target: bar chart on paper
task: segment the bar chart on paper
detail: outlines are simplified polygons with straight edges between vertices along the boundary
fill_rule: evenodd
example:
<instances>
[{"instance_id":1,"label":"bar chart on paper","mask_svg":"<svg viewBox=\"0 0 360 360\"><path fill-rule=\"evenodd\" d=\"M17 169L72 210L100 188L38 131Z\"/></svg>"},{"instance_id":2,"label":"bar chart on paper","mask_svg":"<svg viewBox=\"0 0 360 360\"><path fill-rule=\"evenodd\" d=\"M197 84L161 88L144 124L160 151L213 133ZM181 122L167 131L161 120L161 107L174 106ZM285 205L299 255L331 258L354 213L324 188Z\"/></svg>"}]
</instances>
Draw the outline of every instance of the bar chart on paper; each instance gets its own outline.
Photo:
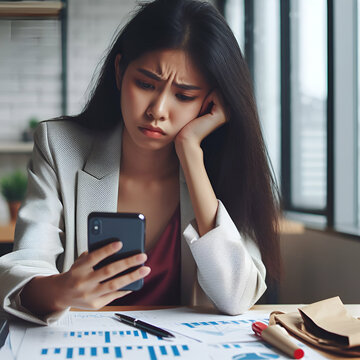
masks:
<instances>
[{"instance_id":1,"label":"bar chart on paper","mask_svg":"<svg viewBox=\"0 0 360 360\"><path fill-rule=\"evenodd\" d=\"M106 346L74 347L67 347L41 348L40 353L35 359L51 359L99 359L139 359L150 360L167 359L175 357L179 359L188 359L193 358L194 354L190 355L190 350L189 345L175 345L135 345L131 346L127 345L121 346Z\"/></svg>"},{"instance_id":2,"label":"bar chart on paper","mask_svg":"<svg viewBox=\"0 0 360 360\"><path fill-rule=\"evenodd\" d=\"M152 335L140 330L133 329L125 325L119 324L120 329L98 330L85 329L77 330L69 330L65 328L46 328L46 327L27 329L25 336L18 355L18 360L30 360L34 359L49 360L76 359L99 359L103 360L110 359L147 359L151 360L174 359L189 359L200 358L203 353L203 348L198 343L190 341L183 341L178 338L176 342Z\"/></svg>"},{"instance_id":3,"label":"bar chart on paper","mask_svg":"<svg viewBox=\"0 0 360 360\"><path fill-rule=\"evenodd\" d=\"M192 329L193 329L206 326L220 326L224 327L224 325L232 325L232 327L236 327L236 325L241 325L246 324L251 325L256 320L228 320L224 321L210 321L190 322L184 322L180 324L183 325ZM262 320L265 321L269 321L266 319Z\"/></svg>"},{"instance_id":4,"label":"bar chart on paper","mask_svg":"<svg viewBox=\"0 0 360 360\"><path fill-rule=\"evenodd\" d=\"M78 343L80 341L89 341L93 344L101 344L105 343L107 344L121 340L131 341L134 340L136 341L140 339L143 340L152 340L154 336L150 335L144 331L140 330L123 330L101 331L96 331L92 330L88 331L80 331L56 331L50 332L47 336L48 341L51 337L59 339L59 335L60 336L70 341L74 341ZM161 337L154 337L159 340L163 340Z\"/></svg>"},{"instance_id":5,"label":"bar chart on paper","mask_svg":"<svg viewBox=\"0 0 360 360\"><path fill-rule=\"evenodd\" d=\"M129 345L142 343L143 344L147 343L151 344L156 343L163 343L167 342L160 337L154 336L143 331L135 329L134 330L129 328L130 330L125 329L119 330L76 330L70 331L66 329L57 328L53 329L49 328L39 328L28 330L28 338L37 339L42 339L42 341L51 344L56 344L60 346L81 346L85 347L87 346L116 345L125 343Z\"/></svg>"}]
</instances>

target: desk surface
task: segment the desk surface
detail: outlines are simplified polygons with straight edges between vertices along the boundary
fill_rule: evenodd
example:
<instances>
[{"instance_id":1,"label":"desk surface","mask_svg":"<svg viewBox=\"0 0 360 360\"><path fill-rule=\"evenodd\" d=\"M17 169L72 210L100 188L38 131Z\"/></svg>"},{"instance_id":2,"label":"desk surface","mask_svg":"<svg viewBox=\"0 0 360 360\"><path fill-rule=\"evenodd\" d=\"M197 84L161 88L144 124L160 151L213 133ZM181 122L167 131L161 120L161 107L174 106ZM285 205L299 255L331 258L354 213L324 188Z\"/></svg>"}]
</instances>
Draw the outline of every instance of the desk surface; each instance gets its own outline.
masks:
<instances>
[{"instance_id":1,"label":"desk surface","mask_svg":"<svg viewBox=\"0 0 360 360\"><path fill-rule=\"evenodd\" d=\"M250 310L258 310L266 312L276 311L290 312L297 311L298 307L305 306L305 304L278 304L274 305L257 305L253 306ZM153 310L157 309L172 308L176 306L116 306L107 306L103 308L102 307L101 311L121 311L119 310L125 311L148 310ZM356 317L360 317L360 304L346 304L345 307L352 315ZM78 311L83 311L78 309L72 309Z\"/></svg>"},{"instance_id":2,"label":"desk surface","mask_svg":"<svg viewBox=\"0 0 360 360\"><path fill-rule=\"evenodd\" d=\"M263 311L267 313L274 311L292 312L297 311L298 308L302 306L297 304L288 304L284 305L278 304L280 305L257 305L253 306L250 310ZM103 311L125 311L146 310L163 309L172 307L156 306L108 306L100 310ZM309 346L321 353L325 357L329 359L345 359L360 360L360 357L349 357L345 358L337 355L324 352L317 349L311 345L307 344ZM356 304L348 304L344 307L355 317L360 317L360 305ZM79 311L77 308L73 310Z\"/></svg>"}]
</instances>

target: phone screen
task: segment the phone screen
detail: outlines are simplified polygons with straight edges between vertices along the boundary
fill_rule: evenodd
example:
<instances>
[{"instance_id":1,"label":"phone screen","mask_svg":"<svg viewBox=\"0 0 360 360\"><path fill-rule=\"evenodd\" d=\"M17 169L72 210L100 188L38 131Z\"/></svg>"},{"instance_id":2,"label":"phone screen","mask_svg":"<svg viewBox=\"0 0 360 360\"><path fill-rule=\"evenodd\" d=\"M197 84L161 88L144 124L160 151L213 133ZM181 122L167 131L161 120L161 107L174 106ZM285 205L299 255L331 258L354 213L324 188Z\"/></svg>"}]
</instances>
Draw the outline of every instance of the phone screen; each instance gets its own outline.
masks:
<instances>
[{"instance_id":1,"label":"phone screen","mask_svg":"<svg viewBox=\"0 0 360 360\"><path fill-rule=\"evenodd\" d=\"M139 253L144 252L145 232L145 215L137 213L116 213L94 212L88 216L88 244L89 252L93 251L115 241L121 241L124 245L118 252L102 261L94 267L95 270L100 268L113 262ZM128 285L120 290L139 290L143 285L142 279ZM121 276L134 270L142 265L129 269L113 277Z\"/></svg>"}]
</instances>

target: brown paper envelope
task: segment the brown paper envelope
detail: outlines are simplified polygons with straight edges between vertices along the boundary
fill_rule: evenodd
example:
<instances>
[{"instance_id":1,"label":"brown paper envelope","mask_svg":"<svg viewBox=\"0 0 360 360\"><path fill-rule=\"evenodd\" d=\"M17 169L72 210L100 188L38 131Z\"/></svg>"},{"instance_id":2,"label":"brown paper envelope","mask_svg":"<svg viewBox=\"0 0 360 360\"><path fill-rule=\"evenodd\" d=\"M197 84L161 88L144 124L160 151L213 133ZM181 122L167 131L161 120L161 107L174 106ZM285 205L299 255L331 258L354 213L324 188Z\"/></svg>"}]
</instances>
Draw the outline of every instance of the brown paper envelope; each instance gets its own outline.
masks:
<instances>
[{"instance_id":1,"label":"brown paper envelope","mask_svg":"<svg viewBox=\"0 0 360 360\"><path fill-rule=\"evenodd\" d=\"M341 347L323 343L318 341L318 339L305 331L302 330L303 324L303 320L298 312L287 313L287 314L277 311L271 313L269 321L269 325L275 324L277 323L283 326L288 332L296 337L300 340L313 345L321 350L328 351L348 356L360 356L360 347L349 348L347 347L343 348Z\"/></svg>"},{"instance_id":2,"label":"brown paper envelope","mask_svg":"<svg viewBox=\"0 0 360 360\"><path fill-rule=\"evenodd\" d=\"M334 297L305 306L299 309L299 311L303 319L306 329L313 335L324 340L328 340L332 343L337 343L342 347L346 346L351 347L360 346L360 321L349 314L345 308L339 297Z\"/></svg>"}]
</instances>

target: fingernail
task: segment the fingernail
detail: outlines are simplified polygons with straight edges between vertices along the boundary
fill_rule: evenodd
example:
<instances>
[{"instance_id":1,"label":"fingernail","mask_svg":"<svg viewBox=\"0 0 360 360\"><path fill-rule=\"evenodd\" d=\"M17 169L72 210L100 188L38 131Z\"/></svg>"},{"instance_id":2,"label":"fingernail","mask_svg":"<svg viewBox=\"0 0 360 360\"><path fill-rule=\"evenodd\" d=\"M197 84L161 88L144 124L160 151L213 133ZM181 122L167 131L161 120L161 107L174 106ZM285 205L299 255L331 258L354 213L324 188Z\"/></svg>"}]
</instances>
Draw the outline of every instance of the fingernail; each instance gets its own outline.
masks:
<instances>
[{"instance_id":1,"label":"fingernail","mask_svg":"<svg viewBox=\"0 0 360 360\"><path fill-rule=\"evenodd\" d=\"M122 247L122 243L120 241L118 242L114 242L112 245L114 249L120 249Z\"/></svg>"},{"instance_id":2,"label":"fingernail","mask_svg":"<svg viewBox=\"0 0 360 360\"><path fill-rule=\"evenodd\" d=\"M151 269L149 267L145 266L144 266L139 269L140 275L144 276L150 273Z\"/></svg>"},{"instance_id":3,"label":"fingernail","mask_svg":"<svg viewBox=\"0 0 360 360\"><path fill-rule=\"evenodd\" d=\"M147 255L142 253L143 254L140 254L136 256L136 260L140 262L145 262L147 259Z\"/></svg>"}]
</instances>

